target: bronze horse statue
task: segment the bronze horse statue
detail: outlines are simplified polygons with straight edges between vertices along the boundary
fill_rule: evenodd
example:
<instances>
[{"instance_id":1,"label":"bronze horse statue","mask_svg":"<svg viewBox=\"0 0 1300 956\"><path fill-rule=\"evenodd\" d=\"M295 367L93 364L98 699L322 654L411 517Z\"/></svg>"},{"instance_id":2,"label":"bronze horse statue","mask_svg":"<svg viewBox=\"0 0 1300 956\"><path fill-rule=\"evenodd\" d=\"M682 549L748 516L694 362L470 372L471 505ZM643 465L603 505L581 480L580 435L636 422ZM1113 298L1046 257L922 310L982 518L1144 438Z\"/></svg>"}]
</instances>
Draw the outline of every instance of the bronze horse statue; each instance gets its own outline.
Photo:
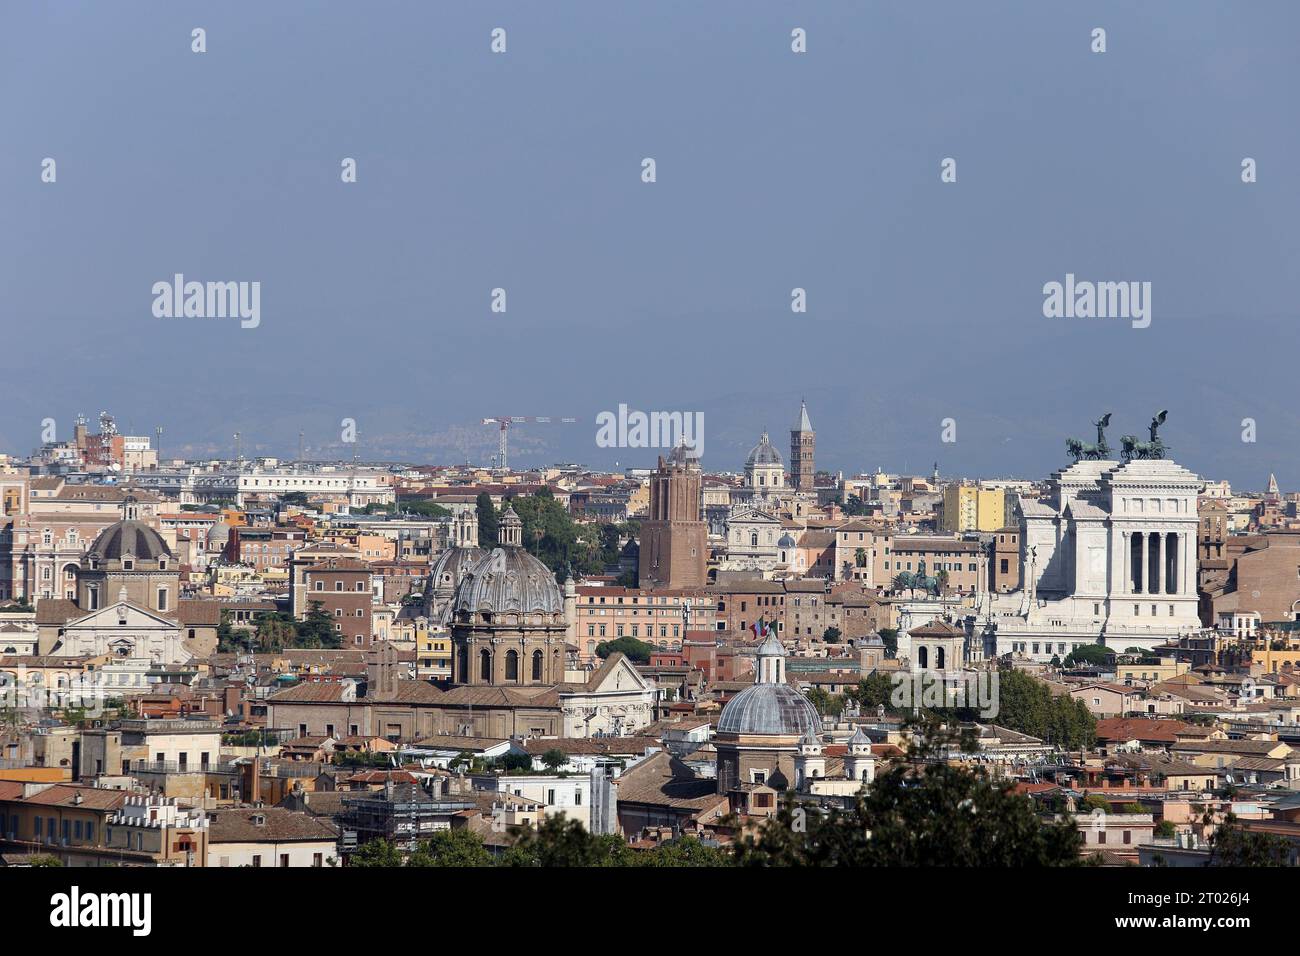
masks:
<instances>
[{"instance_id":1,"label":"bronze horse statue","mask_svg":"<svg viewBox=\"0 0 1300 956\"><path fill-rule=\"evenodd\" d=\"M1103 460L1109 457L1111 450L1105 438L1104 430L1110 423L1111 413L1107 412L1100 420L1093 423L1097 430L1097 440L1095 444L1086 443L1076 438L1069 438L1066 443L1068 453L1072 455L1076 463L1082 459Z\"/></svg>"},{"instance_id":2,"label":"bronze horse statue","mask_svg":"<svg viewBox=\"0 0 1300 956\"><path fill-rule=\"evenodd\" d=\"M1138 440L1136 436L1126 435L1121 437L1122 453L1126 461L1147 459L1151 460L1164 458L1168 449L1158 434L1158 430L1167 418L1167 410L1160 410L1153 418L1149 426L1149 441L1143 442Z\"/></svg>"}]
</instances>

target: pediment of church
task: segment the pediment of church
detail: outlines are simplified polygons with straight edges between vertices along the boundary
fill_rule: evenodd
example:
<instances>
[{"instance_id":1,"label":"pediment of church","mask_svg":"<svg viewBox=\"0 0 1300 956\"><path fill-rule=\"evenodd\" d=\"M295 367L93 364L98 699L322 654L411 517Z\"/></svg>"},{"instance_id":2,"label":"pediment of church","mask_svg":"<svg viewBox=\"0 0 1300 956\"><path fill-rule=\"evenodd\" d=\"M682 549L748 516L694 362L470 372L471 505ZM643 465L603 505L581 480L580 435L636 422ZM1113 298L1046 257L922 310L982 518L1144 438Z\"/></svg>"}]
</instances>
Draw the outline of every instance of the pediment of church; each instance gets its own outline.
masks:
<instances>
[{"instance_id":1,"label":"pediment of church","mask_svg":"<svg viewBox=\"0 0 1300 956\"><path fill-rule=\"evenodd\" d=\"M108 631L120 628L145 629L177 629L176 622L126 601L119 601L104 608L89 612L83 616L69 621L65 626L65 630L82 629L91 629L99 631Z\"/></svg>"},{"instance_id":2,"label":"pediment of church","mask_svg":"<svg viewBox=\"0 0 1300 956\"><path fill-rule=\"evenodd\" d=\"M753 508L744 507L737 510L727 517L727 525L768 525L776 527L781 527L781 521L771 515Z\"/></svg>"},{"instance_id":3,"label":"pediment of church","mask_svg":"<svg viewBox=\"0 0 1300 956\"><path fill-rule=\"evenodd\" d=\"M590 694L604 694L638 692L644 692L650 690L650 684L636 669L626 657L621 657L602 673L598 671L593 676L594 683L589 683L584 692Z\"/></svg>"}]
</instances>

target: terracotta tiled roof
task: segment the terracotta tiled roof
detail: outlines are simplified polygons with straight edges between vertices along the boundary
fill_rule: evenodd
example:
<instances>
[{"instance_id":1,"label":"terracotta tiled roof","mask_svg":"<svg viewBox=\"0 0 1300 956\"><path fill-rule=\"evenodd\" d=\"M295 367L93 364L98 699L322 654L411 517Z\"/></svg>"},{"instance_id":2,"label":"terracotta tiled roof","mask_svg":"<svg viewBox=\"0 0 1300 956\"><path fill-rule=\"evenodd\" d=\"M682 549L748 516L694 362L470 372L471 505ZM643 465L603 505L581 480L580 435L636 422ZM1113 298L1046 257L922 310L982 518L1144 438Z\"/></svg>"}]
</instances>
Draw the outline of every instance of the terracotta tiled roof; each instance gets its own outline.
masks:
<instances>
[{"instance_id":1,"label":"terracotta tiled roof","mask_svg":"<svg viewBox=\"0 0 1300 956\"><path fill-rule=\"evenodd\" d=\"M316 842L333 840L338 836L334 826L308 814L275 807L237 807L209 812L209 843Z\"/></svg>"},{"instance_id":2,"label":"terracotta tiled roof","mask_svg":"<svg viewBox=\"0 0 1300 956\"><path fill-rule=\"evenodd\" d=\"M93 810L109 810L116 809L125 803L127 795L125 791L110 790L66 784L57 784L23 799L24 803L43 806L76 807Z\"/></svg>"},{"instance_id":3,"label":"terracotta tiled roof","mask_svg":"<svg viewBox=\"0 0 1300 956\"><path fill-rule=\"evenodd\" d=\"M1179 735L1184 734L1192 726L1176 720L1156 720L1141 718L1111 718L1097 721L1097 736L1100 741L1121 741L1132 740L1149 741L1170 744L1174 743Z\"/></svg>"}]
</instances>

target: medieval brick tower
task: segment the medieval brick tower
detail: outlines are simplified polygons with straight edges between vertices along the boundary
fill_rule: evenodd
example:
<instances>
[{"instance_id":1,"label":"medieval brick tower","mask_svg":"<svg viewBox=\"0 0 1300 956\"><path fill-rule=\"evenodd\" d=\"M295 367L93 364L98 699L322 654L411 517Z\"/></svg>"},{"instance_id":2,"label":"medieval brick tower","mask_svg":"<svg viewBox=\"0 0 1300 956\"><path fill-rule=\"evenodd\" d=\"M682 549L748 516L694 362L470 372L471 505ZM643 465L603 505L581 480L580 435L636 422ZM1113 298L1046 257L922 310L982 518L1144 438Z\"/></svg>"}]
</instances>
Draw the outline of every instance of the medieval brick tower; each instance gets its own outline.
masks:
<instances>
[{"instance_id":1,"label":"medieval brick tower","mask_svg":"<svg viewBox=\"0 0 1300 956\"><path fill-rule=\"evenodd\" d=\"M790 458L790 484L797 492L813 492L815 487L814 477L815 473L815 432L810 422L805 403L801 402L801 411L795 426L791 431Z\"/></svg>"},{"instance_id":2,"label":"medieval brick tower","mask_svg":"<svg viewBox=\"0 0 1300 956\"><path fill-rule=\"evenodd\" d=\"M702 588L706 583L707 529L701 515L701 496L702 476L697 460L679 445L667 459L660 456L657 469L650 479L650 504L648 518L642 522L639 555L639 586L643 588Z\"/></svg>"}]
</instances>

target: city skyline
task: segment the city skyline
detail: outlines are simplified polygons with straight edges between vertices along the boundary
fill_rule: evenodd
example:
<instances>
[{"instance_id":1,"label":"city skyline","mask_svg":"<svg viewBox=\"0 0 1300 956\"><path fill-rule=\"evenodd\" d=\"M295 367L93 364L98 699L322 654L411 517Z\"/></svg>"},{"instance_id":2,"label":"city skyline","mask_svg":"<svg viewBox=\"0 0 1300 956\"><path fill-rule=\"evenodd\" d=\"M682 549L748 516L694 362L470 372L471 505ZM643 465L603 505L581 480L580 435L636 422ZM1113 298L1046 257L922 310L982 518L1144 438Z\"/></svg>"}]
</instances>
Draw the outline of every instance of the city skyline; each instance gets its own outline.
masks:
<instances>
[{"instance_id":1,"label":"city skyline","mask_svg":"<svg viewBox=\"0 0 1300 956\"><path fill-rule=\"evenodd\" d=\"M933 458L910 461L881 451L880 456L850 464L841 443L821 429L819 410L809 407L817 437L816 467L819 472L850 475L876 472L928 475L937 464L944 477L1040 480L1071 463L1065 437L1093 438L1094 426L1086 415L1069 433L1039 438L1046 428L1040 424L1032 441L1021 441L1015 456L1000 461L1024 460L1027 447L1031 464L1022 470L997 465L998 459L976 454L975 460L993 462L989 470L964 469L959 420L958 443L934 442ZM303 432L304 462L387 462L411 465L497 467L498 426L467 422L423 435L372 435L358 423L355 443L341 440L341 428L335 428L333 440L321 440L322 432ZM600 448L594 437L597 427L593 418L562 424L557 416L552 423L514 425L510 430L510 469L521 472L569 462L596 470L650 470L667 448ZM1183 449L1201 447L1180 429L1176 410L1171 409L1167 456L1189 466L1207 481L1225 481L1245 491L1262 491L1270 474L1289 487L1284 457L1275 464L1253 453L1248 458L1263 466L1258 474L1240 460L1232 473L1208 472L1193 466ZM788 458L790 421L779 427L758 427L747 437L742 423L726 429L722 438L713 437L700 462L707 472L741 473L746 456L765 430L784 458ZM233 432L207 443L188 438L182 426L165 428L160 446L164 459L234 460L236 444ZM243 459L274 458L287 462L298 460L298 434L267 442L255 431L240 433L239 449ZM1112 410L1112 423L1108 428L1112 459L1119 460L1122 434L1144 435L1151 414L1126 414ZM119 432L155 439L155 426L143 427L129 415L117 418ZM40 441L27 448L0 451L21 457L39 449ZM1016 439L1006 434L1000 442L981 444L1003 450ZM55 429L59 441L71 436L71 427ZM935 435L941 435L943 422L935 422ZM885 441L877 437L873 447L883 447ZM1061 449L1053 458L1052 443ZM1245 450L1257 447L1243 441Z\"/></svg>"}]
</instances>

